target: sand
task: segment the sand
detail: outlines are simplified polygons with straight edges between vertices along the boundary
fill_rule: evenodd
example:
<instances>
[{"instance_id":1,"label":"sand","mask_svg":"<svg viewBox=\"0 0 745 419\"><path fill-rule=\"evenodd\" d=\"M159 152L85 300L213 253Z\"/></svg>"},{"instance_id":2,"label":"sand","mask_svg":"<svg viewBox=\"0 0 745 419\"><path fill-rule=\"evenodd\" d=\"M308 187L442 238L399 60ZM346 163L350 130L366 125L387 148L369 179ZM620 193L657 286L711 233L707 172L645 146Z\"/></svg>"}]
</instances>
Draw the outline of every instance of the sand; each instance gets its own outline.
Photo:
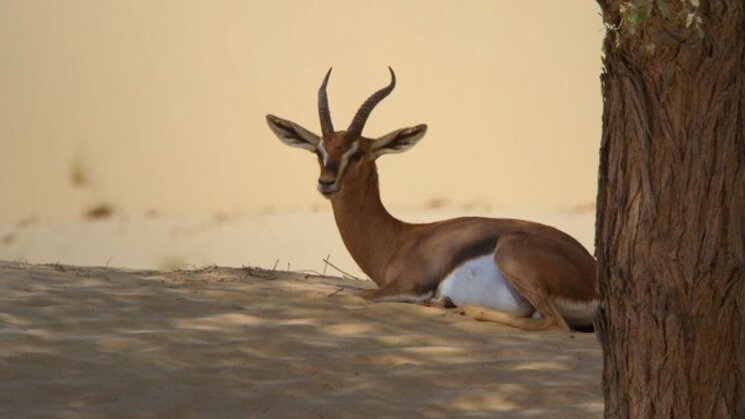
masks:
<instances>
[{"instance_id":1,"label":"sand","mask_svg":"<svg viewBox=\"0 0 745 419\"><path fill-rule=\"evenodd\" d=\"M398 303L369 303L353 295L358 290L372 286L370 282L246 268L211 268L171 272L0 262L0 417L394 417L601 417L603 406L600 384L602 353L594 335L562 332L527 333L494 324L477 322L453 310Z\"/></svg>"}]
</instances>

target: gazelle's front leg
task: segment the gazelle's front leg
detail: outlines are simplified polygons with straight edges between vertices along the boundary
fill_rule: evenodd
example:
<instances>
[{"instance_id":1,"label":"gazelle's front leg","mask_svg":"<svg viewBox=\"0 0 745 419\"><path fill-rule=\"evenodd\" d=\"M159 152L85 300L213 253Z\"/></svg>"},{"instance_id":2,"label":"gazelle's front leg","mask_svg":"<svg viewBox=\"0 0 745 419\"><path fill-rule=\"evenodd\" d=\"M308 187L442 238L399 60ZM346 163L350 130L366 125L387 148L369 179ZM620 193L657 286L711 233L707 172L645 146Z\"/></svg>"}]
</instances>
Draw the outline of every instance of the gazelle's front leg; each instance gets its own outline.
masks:
<instances>
[{"instance_id":1,"label":"gazelle's front leg","mask_svg":"<svg viewBox=\"0 0 745 419\"><path fill-rule=\"evenodd\" d=\"M398 302L421 303L430 300L435 292L430 291L423 294L419 294L411 290L406 287L402 287L400 283L395 281L393 281L379 288L362 291L356 295L367 300L378 302Z\"/></svg>"}]
</instances>

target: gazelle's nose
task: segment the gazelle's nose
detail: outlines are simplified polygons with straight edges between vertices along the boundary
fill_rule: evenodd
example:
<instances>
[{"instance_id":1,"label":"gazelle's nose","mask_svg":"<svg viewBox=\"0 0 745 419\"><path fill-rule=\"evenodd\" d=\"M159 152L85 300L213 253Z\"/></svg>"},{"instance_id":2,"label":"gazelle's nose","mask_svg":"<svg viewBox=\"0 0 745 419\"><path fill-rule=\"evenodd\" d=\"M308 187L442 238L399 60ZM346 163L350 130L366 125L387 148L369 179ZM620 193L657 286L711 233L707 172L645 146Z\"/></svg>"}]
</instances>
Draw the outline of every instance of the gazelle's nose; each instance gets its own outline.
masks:
<instances>
[{"instance_id":1,"label":"gazelle's nose","mask_svg":"<svg viewBox=\"0 0 745 419\"><path fill-rule=\"evenodd\" d=\"M318 181L319 185L326 187L333 185L335 181L335 177L331 176L325 176L323 175L319 177Z\"/></svg>"},{"instance_id":2,"label":"gazelle's nose","mask_svg":"<svg viewBox=\"0 0 745 419\"><path fill-rule=\"evenodd\" d=\"M324 197L329 198L334 194L338 192L338 188L336 185L336 176L323 174L319 178L317 188L318 190Z\"/></svg>"}]
</instances>

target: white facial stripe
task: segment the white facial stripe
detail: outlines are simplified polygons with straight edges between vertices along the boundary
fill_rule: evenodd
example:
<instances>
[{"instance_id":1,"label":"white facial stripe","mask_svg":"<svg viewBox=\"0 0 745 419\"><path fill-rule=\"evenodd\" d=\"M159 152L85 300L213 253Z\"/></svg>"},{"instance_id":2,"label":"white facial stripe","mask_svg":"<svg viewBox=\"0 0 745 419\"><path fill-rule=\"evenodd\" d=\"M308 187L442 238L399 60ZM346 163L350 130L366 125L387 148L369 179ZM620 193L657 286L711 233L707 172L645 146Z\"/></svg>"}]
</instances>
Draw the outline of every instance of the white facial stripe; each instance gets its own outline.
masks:
<instances>
[{"instance_id":1,"label":"white facial stripe","mask_svg":"<svg viewBox=\"0 0 745 419\"><path fill-rule=\"evenodd\" d=\"M359 149L359 144L358 142L354 142L350 147L350 149L345 152L342 156L342 161L348 160L350 156L357 152Z\"/></svg>"},{"instance_id":2,"label":"white facial stripe","mask_svg":"<svg viewBox=\"0 0 745 419\"><path fill-rule=\"evenodd\" d=\"M324 167L327 163L328 159L328 155L325 149L324 142L322 138L319 142L317 150L318 149L319 150L322 160Z\"/></svg>"},{"instance_id":3,"label":"white facial stripe","mask_svg":"<svg viewBox=\"0 0 745 419\"><path fill-rule=\"evenodd\" d=\"M354 142L346 152L342 156L339 169L337 176L337 181L341 178L344 172L349 161L349 158L359 150L359 142Z\"/></svg>"}]
</instances>

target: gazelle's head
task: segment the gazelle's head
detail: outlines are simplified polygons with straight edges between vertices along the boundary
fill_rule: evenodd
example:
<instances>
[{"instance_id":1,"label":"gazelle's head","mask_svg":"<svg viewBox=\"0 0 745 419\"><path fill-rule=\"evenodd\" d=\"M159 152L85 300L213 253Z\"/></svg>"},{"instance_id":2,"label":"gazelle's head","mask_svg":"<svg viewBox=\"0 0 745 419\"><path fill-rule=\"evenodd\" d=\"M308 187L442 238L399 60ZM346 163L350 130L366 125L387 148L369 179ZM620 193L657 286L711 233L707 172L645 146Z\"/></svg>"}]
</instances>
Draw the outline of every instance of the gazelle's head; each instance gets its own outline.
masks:
<instances>
[{"instance_id":1,"label":"gazelle's head","mask_svg":"<svg viewBox=\"0 0 745 419\"><path fill-rule=\"evenodd\" d=\"M396 80L394 72L389 66L391 81L389 85L371 95L361 106L346 131L334 131L329 110L326 89L331 70L328 71L318 92L318 104L322 135L319 136L295 123L272 115L267 115L267 121L271 129L283 143L310 151L317 155L320 168L317 188L325 197L330 198L344 189L358 187L365 183L375 170L375 160L383 154L403 152L415 145L424 135L427 127L423 124L396 130L377 139L362 137L362 131L369 115L376 105L394 89Z\"/></svg>"}]
</instances>

